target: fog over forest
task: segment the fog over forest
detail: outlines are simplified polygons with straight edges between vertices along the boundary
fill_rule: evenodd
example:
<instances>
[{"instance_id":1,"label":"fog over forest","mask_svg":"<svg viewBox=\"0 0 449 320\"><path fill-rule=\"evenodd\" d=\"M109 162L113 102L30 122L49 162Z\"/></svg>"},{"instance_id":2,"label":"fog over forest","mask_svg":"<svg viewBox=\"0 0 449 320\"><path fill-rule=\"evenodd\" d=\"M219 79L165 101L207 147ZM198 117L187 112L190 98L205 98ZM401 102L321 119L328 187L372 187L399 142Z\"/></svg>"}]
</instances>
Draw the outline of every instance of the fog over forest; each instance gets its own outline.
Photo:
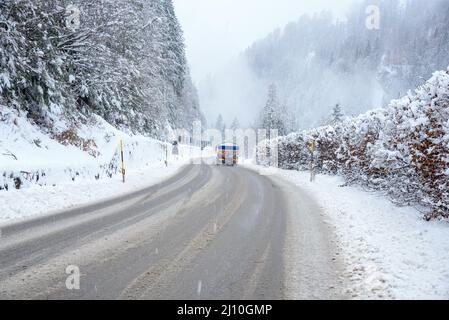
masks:
<instances>
[{"instance_id":1,"label":"fog over forest","mask_svg":"<svg viewBox=\"0 0 449 320\"><path fill-rule=\"evenodd\" d=\"M417 0L401 1L382 0L354 2L345 19L337 18L327 11L312 15L305 15L255 42L220 71L213 73L198 83L201 103L208 119L214 119L221 112L228 123L236 115L244 125L256 125L258 115L266 103L269 85L275 84L278 90L279 103L286 106L297 118L297 128L308 128L324 124L335 105L340 104L345 115L357 115L367 110L387 105L390 100L406 95L407 91L415 88L431 76L434 71L446 69L449 63L449 2L442 0L431 1ZM379 8L379 28L367 28L372 12L368 9L373 5Z\"/></svg>"}]
</instances>

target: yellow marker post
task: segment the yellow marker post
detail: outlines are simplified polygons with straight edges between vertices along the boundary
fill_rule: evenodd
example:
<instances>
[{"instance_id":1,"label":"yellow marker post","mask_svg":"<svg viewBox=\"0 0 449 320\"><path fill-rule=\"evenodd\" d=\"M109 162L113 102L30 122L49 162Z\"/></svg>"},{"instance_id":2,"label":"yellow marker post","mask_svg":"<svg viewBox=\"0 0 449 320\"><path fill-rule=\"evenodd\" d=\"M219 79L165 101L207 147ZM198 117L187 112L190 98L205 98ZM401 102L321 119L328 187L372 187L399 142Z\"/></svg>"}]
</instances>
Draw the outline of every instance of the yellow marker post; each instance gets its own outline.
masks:
<instances>
[{"instance_id":1,"label":"yellow marker post","mask_svg":"<svg viewBox=\"0 0 449 320\"><path fill-rule=\"evenodd\" d=\"M123 183L125 183L125 173L124 156L124 151L123 142L124 141L120 140L120 145L121 157L122 171L122 175Z\"/></svg>"},{"instance_id":2,"label":"yellow marker post","mask_svg":"<svg viewBox=\"0 0 449 320\"><path fill-rule=\"evenodd\" d=\"M310 180L312 183L315 179L315 173L314 156L315 142L313 139L310 144L311 159L310 163L310 167L311 175Z\"/></svg>"}]
</instances>

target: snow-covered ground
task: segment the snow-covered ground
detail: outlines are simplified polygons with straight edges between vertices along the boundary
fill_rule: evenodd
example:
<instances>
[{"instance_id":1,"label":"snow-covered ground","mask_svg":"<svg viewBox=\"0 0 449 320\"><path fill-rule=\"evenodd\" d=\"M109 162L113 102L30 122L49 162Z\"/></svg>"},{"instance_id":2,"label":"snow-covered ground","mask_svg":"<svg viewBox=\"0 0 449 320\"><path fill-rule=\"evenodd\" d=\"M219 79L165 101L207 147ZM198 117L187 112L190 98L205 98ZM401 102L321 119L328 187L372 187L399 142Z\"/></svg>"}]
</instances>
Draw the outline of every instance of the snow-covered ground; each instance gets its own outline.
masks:
<instances>
[{"instance_id":1,"label":"snow-covered ground","mask_svg":"<svg viewBox=\"0 0 449 320\"><path fill-rule=\"evenodd\" d=\"M30 123L23 114L4 107L0 107L0 188L15 189L14 178L19 178L21 183L21 189L36 185L56 185L84 179L100 179L120 174L120 140L124 142L124 153L126 170L136 170L148 166L155 166L165 161L167 148L170 156L172 152L172 145L149 138L130 134L117 130L101 118L95 115L85 124L79 124L76 128L67 126L63 123L56 120L53 126L58 134L45 132ZM184 156L186 147L181 147L180 154Z\"/></svg>"},{"instance_id":2,"label":"snow-covered ground","mask_svg":"<svg viewBox=\"0 0 449 320\"><path fill-rule=\"evenodd\" d=\"M94 117L91 122L77 127L74 131L83 145L61 144L58 139L30 124L23 115L6 108L0 108L0 224L48 213L112 197L154 184L171 175L192 158L200 156L201 152L198 148L182 145L178 145L178 155L172 154L173 145L145 137L127 134L116 129L99 117ZM126 184L121 183L120 139L124 144L124 155L126 171ZM56 123L55 126L61 126L60 132L67 131L63 123ZM17 177L21 181L20 189L14 188ZM168 155L168 167L165 162Z\"/></svg>"},{"instance_id":3,"label":"snow-covered ground","mask_svg":"<svg viewBox=\"0 0 449 320\"><path fill-rule=\"evenodd\" d=\"M343 179L337 176L318 175L315 182L311 183L309 173L296 171L276 170L276 174L292 182L314 197L325 213L329 217L329 221L335 228L347 268L346 272L350 283L347 294L354 299L449 299L449 223L442 221L427 222L422 219L422 213L411 207L397 207L381 194L368 192L358 187L341 187L344 183Z\"/></svg>"},{"instance_id":4,"label":"snow-covered ground","mask_svg":"<svg viewBox=\"0 0 449 320\"><path fill-rule=\"evenodd\" d=\"M70 183L65 183L54 186L43 186L33 185L28 188L19 190L13 189L14 190L0 192L0 224L15 222L19 220L41 215L51 214L66 209L108 199L153 185L175 174L187 160L180 160L169 164L168 168L162 163L137 170L132 170L127 173L126 183L124 185L120 176L96 180L81 180Z\"/></svg>"}]
</instances>

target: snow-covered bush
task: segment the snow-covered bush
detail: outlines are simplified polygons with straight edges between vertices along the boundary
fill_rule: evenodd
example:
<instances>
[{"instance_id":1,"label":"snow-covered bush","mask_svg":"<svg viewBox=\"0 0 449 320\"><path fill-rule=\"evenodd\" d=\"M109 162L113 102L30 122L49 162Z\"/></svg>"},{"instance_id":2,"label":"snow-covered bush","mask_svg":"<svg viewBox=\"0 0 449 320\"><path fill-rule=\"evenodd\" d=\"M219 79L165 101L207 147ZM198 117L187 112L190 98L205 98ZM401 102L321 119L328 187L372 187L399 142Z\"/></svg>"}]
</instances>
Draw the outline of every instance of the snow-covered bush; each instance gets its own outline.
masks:
<instances>
[{"instance_id":1,"label":"snow-covered bush","mask_svg":"<svg viewBox=\"0 0 449 320\"><path fill-rule=\"evenodd\" d=\"M316 144L315 164L322 173L342 174L349 183L356 183L372 189L385 191L398 204L419 204L431 209L424 217L431 219L443 217L449 219L449 71L434 72L434 76L414 92L401 99L392 101L388 107L371 111L354 118L348 118L336 125L317 128L309 131L278 138L279 148L279 167L286 169L304 169L309 167L310 161L309 142L314 140ZM269 141L258 147L258 159L264 159L262 155ZM268 165L266 161L260 164Z\"/></svg>"},{"instance_id":2,"label":"snow-covered bush","mask_svg":"<svg viewBox=\"0 0 449 320\"><path fill-rule=\"evenodd\" d=\"M276 141L278 149L278 165L284 169L293 170L305 170L308 164L308 160L310 157L306 147L307 141L305 133L293 133L287 136L277 138ZM264 140L258 144L256 149L257 159L257 164L265 166L272 166L271 149L273 140Z\"/></svg>"}]
</instances>

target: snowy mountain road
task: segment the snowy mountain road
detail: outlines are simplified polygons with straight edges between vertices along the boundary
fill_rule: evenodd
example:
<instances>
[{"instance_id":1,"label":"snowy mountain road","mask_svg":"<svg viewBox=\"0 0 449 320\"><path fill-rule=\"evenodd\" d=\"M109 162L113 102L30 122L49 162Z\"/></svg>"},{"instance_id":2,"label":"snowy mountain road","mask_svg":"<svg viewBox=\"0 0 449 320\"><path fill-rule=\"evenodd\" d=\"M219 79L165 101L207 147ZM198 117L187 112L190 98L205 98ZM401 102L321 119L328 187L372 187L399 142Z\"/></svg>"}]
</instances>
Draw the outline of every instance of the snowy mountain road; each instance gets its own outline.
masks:
<instances>
[{"instance_id":1,"label":"snowy mountain road","mask_svg":"<svg viewBox=\"0 0 449 320\"><path fill-rule=\"evenodd\" d=\"M262 176L251 170L239 167L230 168L201 165L188 165L175 176L162 183L119 198L1 228L0 249L0 299L232 299L339 298L342 284L338 280L342 269L340 262L333 259L334 237L330 227L323 220L318 206L297 188L278 178ZM80 275L77 288L77 271Z\"/></svg>"}]
</instances>

